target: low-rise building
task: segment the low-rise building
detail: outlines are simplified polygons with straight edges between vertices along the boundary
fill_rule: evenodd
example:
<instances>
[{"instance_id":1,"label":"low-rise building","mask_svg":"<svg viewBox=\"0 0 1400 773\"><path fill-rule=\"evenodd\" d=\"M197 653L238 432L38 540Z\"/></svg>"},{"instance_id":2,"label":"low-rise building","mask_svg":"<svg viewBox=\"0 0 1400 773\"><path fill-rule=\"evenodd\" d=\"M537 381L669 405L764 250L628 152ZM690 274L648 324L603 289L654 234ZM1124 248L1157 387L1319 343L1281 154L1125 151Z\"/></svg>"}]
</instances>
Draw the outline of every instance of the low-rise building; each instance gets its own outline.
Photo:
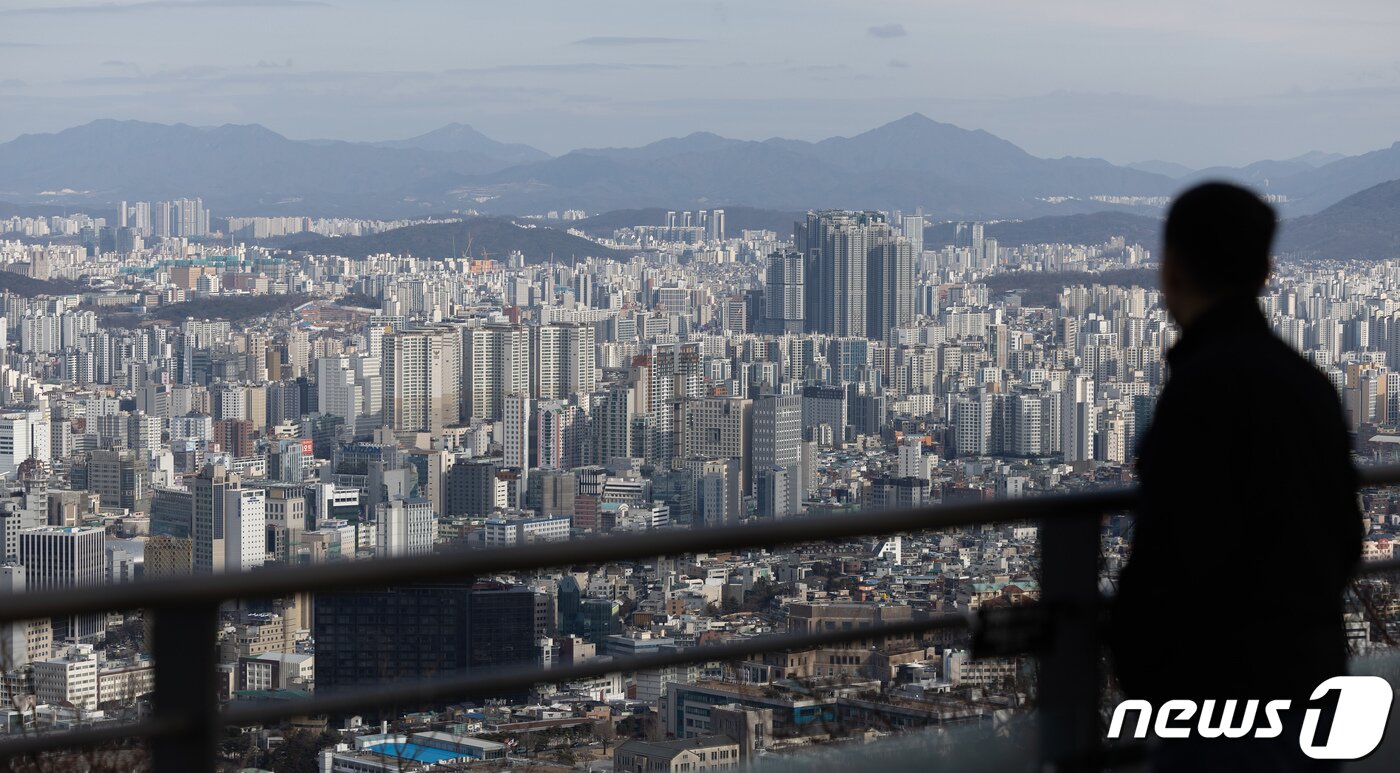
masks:
<instances>
[{"instance_id":1,"label":"low-rise building","mask_svg":"<svg viewBox=\"0 0 1400 773\"><path fill-rule=\"evenodd\" d=\"M692 773L736 769L740 766L739 744L727 736L707 736L659 742L639 741L629 741L618 746L614 755L614 772L619 773Z\"/></svg>"}]
</instances>

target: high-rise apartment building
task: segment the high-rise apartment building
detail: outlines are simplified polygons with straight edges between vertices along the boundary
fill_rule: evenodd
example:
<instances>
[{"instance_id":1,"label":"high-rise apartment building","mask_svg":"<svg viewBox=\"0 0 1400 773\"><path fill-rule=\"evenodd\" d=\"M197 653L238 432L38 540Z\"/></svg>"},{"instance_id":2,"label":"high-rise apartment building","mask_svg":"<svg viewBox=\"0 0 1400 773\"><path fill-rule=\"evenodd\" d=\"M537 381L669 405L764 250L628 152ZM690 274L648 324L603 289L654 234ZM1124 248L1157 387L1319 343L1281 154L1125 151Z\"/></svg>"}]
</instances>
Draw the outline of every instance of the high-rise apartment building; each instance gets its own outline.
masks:
<instances>
[{"instance_id":1,"label":"high-rise apartment building","mask_svg":"<svg viewBox=\"0 0 1400 773\"><path fill-rule=\"evenodd\" d=\"M51 461L50 450L51 432L48 418L39 410L0 414L0 476L12 476L25 461L31 458L47 464Z\"/></svg>"},{"instance_id":2,"label":"high-rise apartment building","mask_svg":"<svg viewBox=\"0 0 1400 773\"><path fill-rule=\"evenodd\" d=\"M914 319L914 266L912 249L908 241L902 238L879 237L869 246L867 277L867 337L883 341L888 340L891 329L910 325Z\"/></svg>"},{"instance_id":3,"label":"high-rise apartment building","mask_svg":"<svg viewBox=\"0 0 1400 773\"><path fill-rule=\"evenodd\" d=\"M951 430L954 450L959 457L976 457L991 454L991 436L993 400L991 395L980 390L969 394L958 395L952 398L952 423Z\"/></svg>"},{"instance_id":4,"label":"high-rise apartment building","mask_svg":"<svg viewBox=\"0 0 1400 773\"><path fill-rule=\"evenodd\" d=\"M566 470L579 466L582 462L583 436L584 425L582 414L577 405L560 400L540 401L535 416L535 430L537 459L536 466L543 469Z\"/></svg>"},{"instance_id":5,"label":"high-rise apartment building","mask_svg":"<svg viewBox=\"0 0 1400 773\"><path fill-rule=\"evenodd\" d=\"M517 325L488 325L483 327L467 328L463 331L464 349L464 383L466 388L467 418L499 420L504 416L505 400L508 395L529 395L531 386L530 337L527 328Z\"/></svg>"},{"instance_id":6,"label":"high-rise apartment building","mask_svg":"<svg viewBox=\"0 0 1400 773\"><path fill-rule=\"evenodd\" d=\"M686 399L700 397L703 390L700 349L693 343L678 344L660 344L649 347L646 353L635 358L632 365L632 385L637 391L639 421L633 424L639 436L634 438L633 448L661 470L669 470L683 454L682 439L683 407Z\"/></svg>"},{"instance_id":7,"label":"high-rise apartment building","mask_svg":"<svg viewBox=\"0 0 1400 773\"><path fill-rule=\"evenodd\" d=\"M266 511L265 492L261 489L243 489L240 476L219 465L208 465L191 482L193 571L198 574L245 571L263 565L266 555Z\"/></svg>"},{"instance_id":8,"label":"high-rise apartment building","mask_svg":"<svg viewBox=\"0 0 1400 773\"><path fill-rule=\"evenodd\" d=\"M806 330L834 335L884 339L891 328L913 320L913 261L909 241L896 234L882 213L825 211L809 213L805 222L797 223L795 229L797 247L804 257L804 297Z\"/></svg>"},{"instance_id":9,"label":"high-rise apartment building","mask_svg":"<svg viewBox=\"0 0 1400 773\"><path fill-rule=\"evenodd\" d=\"M804 330L805 303L804 256L800 253L779 251L769 256L764 278L764 325L768 332L801 334Z\"/></svg>"},{"instance_id":10,"label":"high-rise apartment building","mask_svg":"<svg viewBox=\"0 0 1400 773\"><path fill-rule=\"evenodd\" d=\"M686 458L696 457L734 459L740 460L742 473L740 484L744 492L750 491L752 486L752 473L748 451L752 443L753 421L753 401L747 398L727 397L708 397L689 400L684 403L685 418L684 431L684 453Z\"/></svg>"},{"instance_id":11,"label":"high-rise apartment building","mask_svg":"<svg viewBox=\"0 0 1400 773\"><path fill-rule=\"evenodd\" d=\"M1094 459L1094 440L1097 427L1093 378L1082 375L1072 375L1066 380L1061 397L1062 401L1061 422L1062 439L1061 448L1063 459L1066 463L1086 462Z\"/></svg>"},{"instance_id":12,"label":"high-rise apartment building","mask_svg":"<svg viewBox=\"0 0 1400 773\"><path fill-rule=\"evenodd\" d=\"M457 424L460 418L461 359L462 347L457 330L447 325L398 331L384 336L382 377L385 420L396 432L426 432L438 434L447 426Z\"/></svg>"},{"instance_id":13,"label":"high-rise apartment building","mask_svg":"<svg viewBox=\"0 0 1400 773\"><path fill-rule=\"evenodd\" d=\"M531 328L531 395L537 399L566 399L575 394L586 394L596 390L598 383L598 374L596 362L596 328L589 324L552 323Z\"/></svg>"},{"instance_id":14,"label":"high-rise apartment building","mask_svg":"<svg viewBox=\"0 0 1400 773\"><path fill-rule=\"evenodd\" d=\"M594 395L589 423L592 445L592 461L603 462L613 458L628 458L636 455L634 424L640 413L636 405L637 389L625 384L614 384Z\"/></svg>"},{"instance_id":15,"label":"high-rise apartment building","mask_svg":"<svg viewBox=\"0 0 1400 773\"><path fill-rule=\"evenodd\" d=\"M382 381L380 358L343 355L316 359L316 399L320 413L341 418L354 435L365 435L380 425L382 417Z\"/></svg>"},{"instance_id":16,"label":"high-rise apartment building","mask_svg":"<svg viewBox=\"0 0 1400 773\"><path fill-rule=\"evenodd\" d=\"M917 261L921 256L923 249L925 219L922 215L903 216L901 229L905 238L909 241L913 258Z\"/></svg>"}]
</instances>

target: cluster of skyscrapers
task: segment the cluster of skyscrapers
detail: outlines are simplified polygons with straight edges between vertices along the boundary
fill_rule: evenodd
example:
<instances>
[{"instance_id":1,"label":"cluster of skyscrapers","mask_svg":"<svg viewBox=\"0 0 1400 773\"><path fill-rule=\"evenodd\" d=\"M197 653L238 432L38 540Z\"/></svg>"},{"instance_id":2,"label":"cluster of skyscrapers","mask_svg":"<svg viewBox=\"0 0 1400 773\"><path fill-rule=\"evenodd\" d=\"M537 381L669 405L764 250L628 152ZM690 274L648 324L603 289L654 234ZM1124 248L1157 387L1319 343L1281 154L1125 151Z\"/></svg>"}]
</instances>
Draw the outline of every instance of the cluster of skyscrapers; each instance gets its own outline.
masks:
<instances>
[{"instance_id":1,"label":"cluster of skyscrapers","mask_svg":"<svg viewBox=\"0 0 1400 773\"><path fill-rule=\"evenodd\" d=\"M1165 377L1163 354L1178 335L1152 287L1093 284L1044 287L1047 274L1066 268L1094 271L1150 265L1151 252L1117 238L1098 245L1000 245L977 223L958 228L954 243L927 249L922 217L869 212L813 211L787 235L752 229L725 239L722 210L633 228L659 229L634 257L548 261L292 254L251 246L216 247L158 233L124 251L0 242L4 267L37 278L108 277L101 290L0 298L0 463L1 591L9 592L471 549L808 516L857 517L862 510L1015 497L1122 480ZM517 664L549 665L763 634L939 615L1036 598L1036 529L1012 524L1001 529L590 565L459 582L383 587L231 605L221 620L221 683L231 701L277 691ZM539 687L537 693L581 716L600 700L625 701L676 739L706 736L738 715L773 723L769 741L802 734L804 701L834 715L920 725L977 715L982 695L1012 700L1018 663L969 660L956 643L909 639L874 647L824 647L712 668L692 666ZM1327 373L1343 396L1352 427L1382 456L1400 431L1399 267L1385 264L1285 267L1260 301L1275 330ZM115 685L143 685L150 663L106 644L120 622L96 617L35 620L0 630L14 657L0 672L0 707L20 696L76 705L45 709L64 721L92 721L98 705L134 705ZM1376 499L1370 556L1387 558L1400 509ZM158 321L149 312L194 300L210 317ZM1125 546L1117 522L1104 534L1108 565L1120 564ZM138 204L119 228L143 228Z\"/></svg>"}]
</instances>

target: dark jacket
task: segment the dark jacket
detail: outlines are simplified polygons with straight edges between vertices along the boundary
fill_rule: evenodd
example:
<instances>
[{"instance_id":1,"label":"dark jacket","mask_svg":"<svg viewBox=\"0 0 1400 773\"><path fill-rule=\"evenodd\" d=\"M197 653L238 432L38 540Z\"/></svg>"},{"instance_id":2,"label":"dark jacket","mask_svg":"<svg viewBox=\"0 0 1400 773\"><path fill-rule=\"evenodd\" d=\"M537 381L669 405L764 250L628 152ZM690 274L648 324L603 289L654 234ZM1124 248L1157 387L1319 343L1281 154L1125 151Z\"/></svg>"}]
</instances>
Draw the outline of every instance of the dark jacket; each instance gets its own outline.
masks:
<instances>
[{"instance_id":1,"label":"dark jacket","mask_svg":"<svg viewBox=\"0 0 1400 773\"><path fill-rule=\"evenodd\" d=\"M1274 335L1253 299L1226 303L1203 315L1168 353L1168 379L1139 450L1138 469L1142 499L1135 515L1131 556L1120 577L1110 636L1119 683L1130 696L1153 700L1214 697L1303 698L1326 677L1346 673L1342 593L1360 557L1362 531L1347 430L1337 393L1324 375Z\"/></svg>"}]
</instances>

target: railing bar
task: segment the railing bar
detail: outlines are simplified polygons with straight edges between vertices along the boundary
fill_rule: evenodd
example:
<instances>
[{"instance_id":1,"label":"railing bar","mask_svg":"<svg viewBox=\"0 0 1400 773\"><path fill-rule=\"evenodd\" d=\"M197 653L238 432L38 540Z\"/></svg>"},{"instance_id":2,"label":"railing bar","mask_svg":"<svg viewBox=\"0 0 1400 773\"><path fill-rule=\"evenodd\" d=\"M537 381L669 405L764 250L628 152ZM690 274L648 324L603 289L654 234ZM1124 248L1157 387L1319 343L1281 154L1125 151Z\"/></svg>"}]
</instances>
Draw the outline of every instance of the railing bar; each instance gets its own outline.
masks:
<instances>
[{"instance_id":1,"label":"railing bar","mask_svg":"<svg viewBox=\"0 0 1400 773\"><path fill-rule=\"evenodd\" d=\"M853 517L804 518L757 525L554 543L485 551L466 551L423 557L367 561L122 585L105 588L44 592L11 597L0 611L0 623L46 616L200 602L437 579L444 575L494 572L571 565L586 555L588 564L645 556L678 554L1046 518L1090 510L1102 512L1130 508L1136 495L1132 490L1116 489L1085 494L1059 495L986 503L866 513ZM221 715L223 723L242 724L349 710L369 705L441 698L683 664L703 660L725 660L781 649L791 649L969 626L968 616L952 616L852 631L762 637L712 646L689 648L676 652L581 664L542 671L532 667L367 688L277 704L236 707ZM35 735L0 742L0 759L50 750L88 747L134 737L151 739L190 731L192 723L170 718L139 723ZM1400 465L1358 467L1359 486L1400 484ZM1400 570L1400 558L1360 564L1358 576Z\"/></svg>"},{"instance_id":2,"label":"railing bar","mask_svg":"<svg viewBox=\"0 0 1400 773\"><path fill-rule=\"evenodd\" d=\"M180 735L192 729L193 722L173 719L153 719L134 724L112 724L69 731L45 732L21 736L14 740L0 740L0 761L52 750L66 750L98 746L108 743L136 738L146 740Z\"/></svg>"},{"instance_id":3,"label":"railing bar","mask_svg":"<svg viewBox=\"0 0 1400 773\"><path fill-rule=\"evenodd\" d=\"M236 706L223 712L223 722L229 726L255 724L293 717L340 713L369 707L465 698L470 695L526 687L541 683L556 683L622 672L643 671L701 661L726 660L779 650L799 649L871 639L969 627L972 619L966 615L949 615L931 619L881 625L863 629L805 634L771 635L722 644L685 648L677 652L643 655L604 661L592 661L544 670L534 667L504 669L374 687L354 688L311 698L248 706Z\"/></svg>"},{"instance_id":4,"label":"railing bar","mask_svg":"<svg viewBox=\"0 0 1400 773\"><path fill-rule=\"evenodd\" d=\"M425 556L343 562L309 567L281 567L239 574L178 578L72 590L45 591L12 596L0 610L0 623L54 615L91 613L120 609L175 605L238 598L277 597L293 593L440 579L445 576L521 570L657 556L856 537L907 531L928 530L1047 518L1088 510L1107 511L1130 508L1136 493L1126 488L1088 493L1051 495L993 502L862 513L857 515L791 519L771 523L688 531L671 531L627 537L609 537L490 550L463 550ZM1400 484L1400 465L1358 467L1360 486Z\"/></svg>"},{"instance_id":5,"label":"railing bar","mask_svg":"<svg viewBox=\"0 0 1400 773\"><path fill-rule=\"evenodd\" d=\"M332 563L309 567L278 567L243 573L176 578L70 590L47 591L10 596L0 608L0 623L48 616L91 613L111 610L200 604L227 599L280 597L296 593L439 580L452 576L478 575L650 557L947 528L1031 520L1090 511L1103 512L1130 508L1135 496L1131 490L1113 489L1098 492L1004 500L994 502L871 512L852 515L792 519L760 524L697 530L673 530L626 537L606 537L487 550L464 550L421 556Z\"/></svg>"}]
</instances>

